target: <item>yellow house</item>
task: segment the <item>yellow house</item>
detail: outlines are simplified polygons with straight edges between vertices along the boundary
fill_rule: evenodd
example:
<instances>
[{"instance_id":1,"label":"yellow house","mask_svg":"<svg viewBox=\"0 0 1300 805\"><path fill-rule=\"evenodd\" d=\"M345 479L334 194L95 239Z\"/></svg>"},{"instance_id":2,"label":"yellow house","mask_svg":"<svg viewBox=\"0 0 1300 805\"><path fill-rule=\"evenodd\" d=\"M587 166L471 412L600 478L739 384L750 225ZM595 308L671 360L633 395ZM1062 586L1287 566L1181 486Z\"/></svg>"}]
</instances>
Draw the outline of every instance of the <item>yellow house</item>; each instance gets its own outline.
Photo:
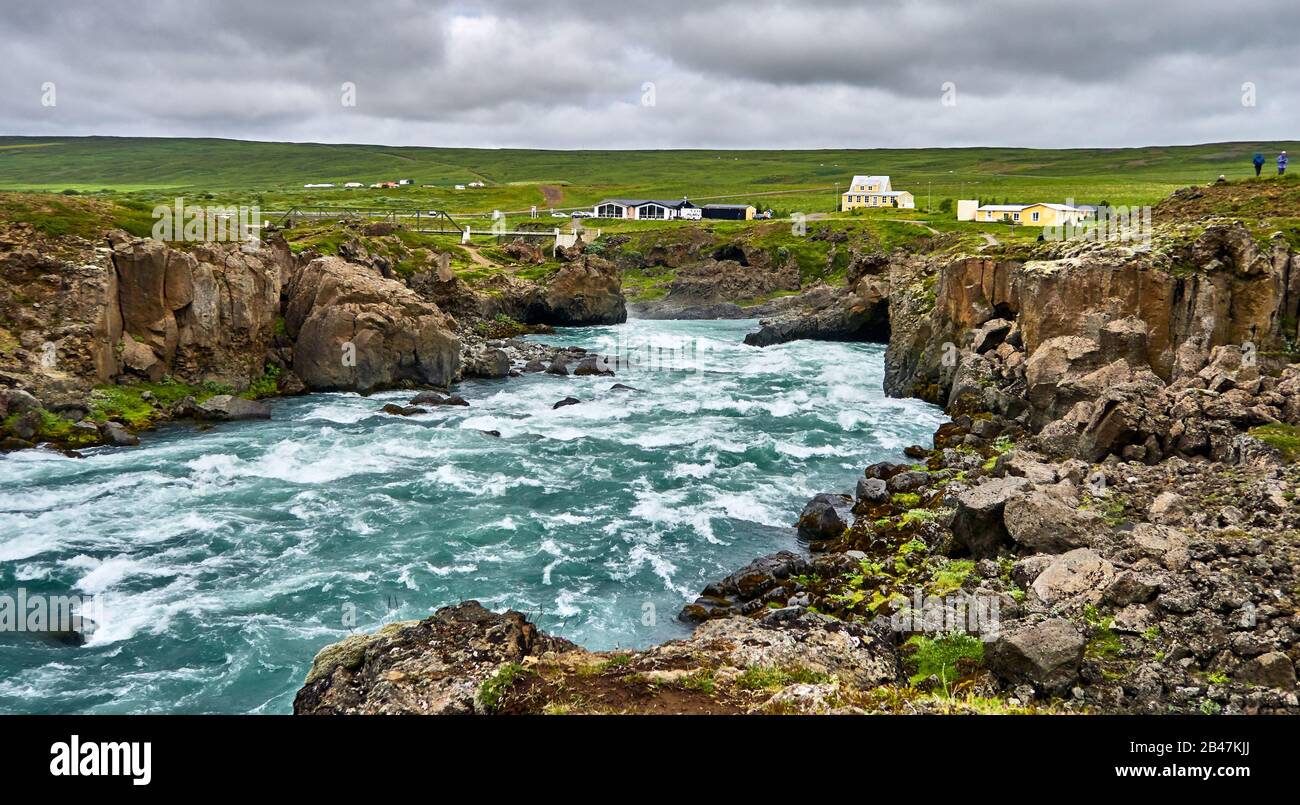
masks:
<instances>
[{"instance_id":1,"label":"yellow house","mask_svg":"<svg viewBox=\"0 0 1300 805\"><path fill-rule=\"evenodd\" d=\"M855 175L845 193L841 193L841 211L865 207L877 208L884 207L914 208L915 204L913 195L909 191L893 190L890 185L890 177L882 175Z\"/></svg>"},{"instance_id":2,"label":"yellow house","mask_svg":"<svg viewBox=\"0 0 1300 805\"><path fill-rule=\"evenodd\" d=\"M1077 224L1089 217L1088 211L1070 205L1050 203L1033 203L1029 204L984 205L976 208L974 220L978 222L1006 222L1029 226L1056 226L1069 224Z\"/></svg>"}]
</instances>

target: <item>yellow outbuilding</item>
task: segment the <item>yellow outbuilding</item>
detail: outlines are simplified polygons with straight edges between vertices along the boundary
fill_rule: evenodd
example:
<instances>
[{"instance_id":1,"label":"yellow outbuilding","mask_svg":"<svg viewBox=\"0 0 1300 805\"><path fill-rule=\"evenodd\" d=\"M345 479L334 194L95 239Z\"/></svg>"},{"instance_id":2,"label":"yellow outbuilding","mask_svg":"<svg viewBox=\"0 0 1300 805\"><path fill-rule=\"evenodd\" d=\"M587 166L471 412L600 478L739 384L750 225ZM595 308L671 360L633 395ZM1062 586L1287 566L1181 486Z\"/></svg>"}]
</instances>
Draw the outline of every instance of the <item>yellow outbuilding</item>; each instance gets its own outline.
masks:
<instances>
[{"instance_id":1,"label":"yellow outbuilding","mask_svg":"<svg viewBox=\"0 0 1300 805\"><path fill-rule=\"evenodd\" d=\"M1065 204L1047 203L1024 204L982 205L975 210L974 220L980 222L1006 222L1030 226L1059 226L1067 224L1077 224L1089 218L1090 210Z\"/></svg>"}]
</instances>

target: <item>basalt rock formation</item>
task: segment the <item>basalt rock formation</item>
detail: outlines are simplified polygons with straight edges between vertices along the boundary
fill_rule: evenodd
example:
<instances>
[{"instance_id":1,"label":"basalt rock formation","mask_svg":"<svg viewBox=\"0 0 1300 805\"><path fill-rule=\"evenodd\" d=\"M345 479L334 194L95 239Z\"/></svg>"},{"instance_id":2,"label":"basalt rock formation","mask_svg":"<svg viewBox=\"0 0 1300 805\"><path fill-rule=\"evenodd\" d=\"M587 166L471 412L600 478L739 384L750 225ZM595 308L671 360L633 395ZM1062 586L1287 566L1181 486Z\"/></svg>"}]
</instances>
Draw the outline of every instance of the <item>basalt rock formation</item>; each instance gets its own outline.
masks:
<instances>
[{"instance_id":1,"label":"basalt rock formation","mask_svg":"<svg viewBox=\"0 0 1300 805\"><path fill-rule=\"evenodd\" d=\"M581 260L565 264L547 277L544 287L515 303L522 307L522 314L518 319L524 323L560 326L575 326L623 323L627 317L626 303L622 293L620 275L616 266L600 257L585 254Z\"/></svg>"},{"instance_id":2,"label":"basalt rock formation","mask_svg":"<svg viewBox=\"0 0 1300 805\"><path fill-rule=\"evenodd\" d=\"M887 342L885 391L892 396L915 396L941 405L954 414L988 412L1044 437L1040 446L1054 454L1097 460L1126 451L1156 460L1169 455L1225 455L1236 432L1275 422L1298 424L1290 399L1298 381L1283 371L1299 338L1300 263L1281 233L1262 241L1240 221L1213 220L1196 225L1164 226L1146 246L1115 245L1104 242L1046 242L1020 260L905 254L859 256L853 263L846 288L816 288L796 298L745 340L759 347L802 338Z\"/></svg>"},{"instance_id":3,"label":"basalt rock formation","mask_svg":"<svg viewBox=\"0 0 1300 805\"><path fill-rule=\"evenodd\" d=\"M767 346L802 339L891 343L892 323L903 306L895 303L895 297L903 295L925 276L935 270L935 258L908 254L884 255L878 252L854 253L847 270L845 287L817 285L798 296L784 300L771 317L761 320L757 331L746 336L745 343L755 346Z\"/></svg>"},{"instance_id":4,"label":"basalt rock formation","mask_svg":"<svg viewBox=\"0 0 1300 805\"><path fill-rule=\"evenodd\" d=\"M189 383L220 383L241 391L263 373L263 357L272 344L279 310L282 279L292 262L282 241L262 245L204 244L187 251L117 231L109 233L106 246L74 238L54 242L27 227L6 227L0 257L2 268L0 314L20 348L3 352L3 369L16 384L31 385L36 391L80 391L124 377L157 380L167 375Z\"/></svg>"},{"instance_id":5,"label":"basalt rock formation","mask_svg":"<svg viewBox=\"0 0 1300 805\"><path fill-rule=\"evenodd\" d=\"M525 325L578 326L617 324L627 320L627 310L618 269L611 263L595 255L582 255L535 281L524 279L505 272L495 273L472 286L454 275L439 276L430 272L417 275L408 280L408 285L422 296L458 318L469 322L507 317Z\"/></svg>"},{"instance_id":6,"label":"basalt rock formation","mask_svg":"<svg viewBox=\"0 0 1300 805\"><path fill-rule=\"evenodd\" d=\"M52 402L84 392L94 382L107 382L122 371L116 347L122 333L122 320L117 277L109 246L90 242L56 243L28 225L0 225L0 382L12 388L23 388Z\"/></svg>"},{"instance_id":7,"label":"basalt rock formation","mask_svg":"<svg viewBox=\"0 0 1300 805\"><path fill-rule=\"evenodd\" d=\"M580 247L570 249L563 264L536 281L499 270L474 286L455 276L446 254L407 249L391 225L339 224L346 236L334 255L294 254L279 232L260 242L167 243L111 230L104 241L47 234L28 225L0 221L0 386L31 393L40 404L16 432L0 431L6 450L44 441L66 447L131 441L124 425L137 428L169 418L197 417L200 407L192 399L164 405L148 391L133 393L136 419L103 429L121 408L91 402L96 387L167 383L197 398L228 392L256 396L329 390L368 391L400 386L444 387L464 377L503 378L531 360L554 361L558 351L513 337L557 325L615 324L627 319L618 266ZM532 265L542 253L518 243L510 251Z\"/></svg>"},{"instance_id":8,"label":"basalt rock formation","mask_svg":"<svg viewBox=\"0 0 1300 805\"><path fill-rule=\"evenodd\" d=\"M652 253L645 258L648 266L663 265L676 269L667 293L662 299L638 304L636 311L642 318L736 318L760 315L778 306L771 298L775 293L800 291L801 283L798 262L791 256L777 261L767 251L745 244L723 245L707 257L678 249Z\"/></svg>"},{"instance_id":9,"label":"basalt rock formation","mask_svg":"<svg viewBox=\"0 0 1300 805\"><path fill-rule=\"evenodd\" d=\"M1300 301L1300 263L1280 236L1262 246L1241 223L1214 223L1185 245L1157 244L1150 249L1106 248L1099 244L1056 259L1021 262L960 259L938 269L932 309L896 330L887 353L886 392L935 400L955 412L989 412L1041 434L1040 446L1051 453L1098 461L1113 453L1155 461L1168 455L1225 457L1238 431L1275 422L1300 423L1291 399L1299 386L1292 370L1283 371L1296 338L1296 308Z\"/></svg>"},{"instance_id":10,"label":"basalt rock formation","mask_svg":"<svg viewBox=\"0 0 1300 805\"><path fill-rule=\"evenodd\" d=\"M262 242L171 244L111 231L102 243L71 236L52 237L23 224L0 224L0 382L9 397L29 396L38 402L29 422L5 424L6 449L27 447L41 440L64 446L134 443L123 424L140 427L140 420L112 422L120 408L95 388L165 382L202 398L249 391L257 383L259 395L329 389L365 391L392 385L446 386L458 376L460 357L454 322L399 281L384 278L378 268L333 257L308 262L296 258L278 235ZM175 418L233 419L243 415L203 416L203 403L188 399L164 408L147 389L132 396L139 408L154 408L147 421ZM223 395L237 407L248 408L247 401Z\"/></svg>"},{"instance_id":11,"label":"basalt rock formation","mask_svg":"<svg viewBox=\"0 0 1300 805\"><path fill-rule=\"evenodd\" d=\"M280 311L281 287L294 262L282 240L260 243L201 244L189 251L176 249L158 240L131 238L121 231L109 234L120 318L120 332L108 332L110 345L121 339L117 353L123 370L156 381L168 375L189 383L217 382L241 391L262 374L265 354L271 348ZM100 375L102 382L112 377Z\"/></svg>"},{"instance_id":12,"label":"basalt rock formation","mask_svg":"<svg viewBox=\"0 0 1300 805\"><path fill-rule=\"evenodd\" d=\"M296 270L286 287L285 325L294 342L294 369L311 390L349 390L367 392L403 384L445 386L455 378L459 363L459 343L452 331L455 322L400 282L380 277L338 257L321 257Z\"/></svg>"}]
</instances>

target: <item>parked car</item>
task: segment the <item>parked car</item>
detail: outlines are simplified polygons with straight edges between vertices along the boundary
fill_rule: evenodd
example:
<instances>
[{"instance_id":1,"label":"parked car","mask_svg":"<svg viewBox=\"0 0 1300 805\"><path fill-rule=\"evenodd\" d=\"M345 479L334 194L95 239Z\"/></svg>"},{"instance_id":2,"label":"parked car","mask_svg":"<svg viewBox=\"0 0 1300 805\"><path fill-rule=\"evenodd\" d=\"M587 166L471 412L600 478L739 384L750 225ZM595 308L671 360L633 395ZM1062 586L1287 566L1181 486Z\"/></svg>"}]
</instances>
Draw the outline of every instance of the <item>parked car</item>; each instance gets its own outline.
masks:
<instances>
[{"instance_id":1,"label":"parked car","mask_svg":"<svg viewBox=\"0 0 1300 805\"><path fill-rule=\"evenodd\" d=\"M551 217L558 218L567 218L570 216L566 213L557 211L551 211Z\"/></svg>"},{"instance_id":2,"label":"parked car","mask_svg":"<svg viewBox=\"0 0 1300 805\"><path fill-rule=\"evenodd\" d=\"M586 210L580 210L572 212L572 217L585 218L589 218L594 217L594 213L590 211Z\"/></svg>"}]
</instances>

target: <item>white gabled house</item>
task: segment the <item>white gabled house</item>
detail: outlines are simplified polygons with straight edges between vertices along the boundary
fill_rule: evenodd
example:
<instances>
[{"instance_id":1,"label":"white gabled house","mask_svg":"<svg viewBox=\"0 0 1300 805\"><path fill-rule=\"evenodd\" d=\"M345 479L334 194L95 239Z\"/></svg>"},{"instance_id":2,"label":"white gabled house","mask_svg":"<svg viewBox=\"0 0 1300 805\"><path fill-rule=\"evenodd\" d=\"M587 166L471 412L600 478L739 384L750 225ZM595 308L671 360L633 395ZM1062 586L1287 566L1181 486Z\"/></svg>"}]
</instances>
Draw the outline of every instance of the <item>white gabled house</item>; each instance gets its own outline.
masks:
<instances>
[{"instance_id":1,"label":"white gabled house","mask_svg":"<svg viewBox=\"0 0 1300 805\"><path fill-rule=\"evenodd\" d=\"M676 201L668 200L612 198L600 201L593 207L593 216L599 218L639 220L668 220L677 219L698 220L700 216L700 208L685 198Z\"/></svg>"}]
</instances>

